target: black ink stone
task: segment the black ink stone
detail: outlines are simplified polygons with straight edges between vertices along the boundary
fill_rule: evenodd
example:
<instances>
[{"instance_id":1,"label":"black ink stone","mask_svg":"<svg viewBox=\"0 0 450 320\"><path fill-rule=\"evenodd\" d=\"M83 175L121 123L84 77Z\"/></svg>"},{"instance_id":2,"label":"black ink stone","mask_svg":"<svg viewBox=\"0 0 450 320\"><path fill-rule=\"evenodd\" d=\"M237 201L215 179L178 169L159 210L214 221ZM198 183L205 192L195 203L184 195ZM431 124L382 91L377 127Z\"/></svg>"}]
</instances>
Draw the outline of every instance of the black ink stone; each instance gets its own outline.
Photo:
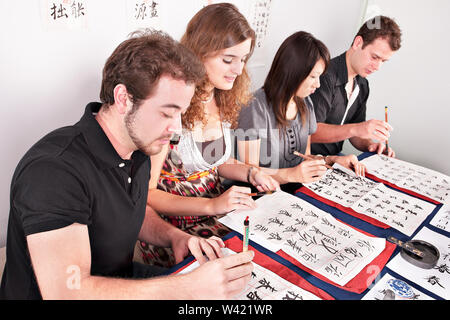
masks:
<instances>
[{"instance_id":1,"label":"black ink stone","mask_svg":"<svg viewBox=\"0 0 450 320\"><path fill-rule=\"evenodd\" d=\"M412 240L408 241L408 245L412 246L416 249L424 253L423 258L409 251L402 249L400 253L403 258L410 263L420 268L426 269L430 269L434 267L437 263L439 259L440 255L439 251L436 247L429 243L421 240Z\"/></svg>"}]
</instances>

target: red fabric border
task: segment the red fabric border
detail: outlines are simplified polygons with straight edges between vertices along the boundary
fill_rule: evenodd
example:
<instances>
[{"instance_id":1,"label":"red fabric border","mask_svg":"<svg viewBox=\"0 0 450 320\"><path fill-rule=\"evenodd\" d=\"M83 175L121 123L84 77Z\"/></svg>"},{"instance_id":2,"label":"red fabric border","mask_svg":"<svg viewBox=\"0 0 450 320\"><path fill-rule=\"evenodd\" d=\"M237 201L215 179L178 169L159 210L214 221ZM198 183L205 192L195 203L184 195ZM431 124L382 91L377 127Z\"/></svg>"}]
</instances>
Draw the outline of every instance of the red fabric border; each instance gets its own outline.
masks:
<instances>
[{"instance_id":1,"label":"red fabric border","mask_svg":"<svg viewBox=\"0 0 450 320\"><path fill-rule=\"evenodd\" d=\"M414 196L423 200L428 201L436 205L441 204L441 202L434 200L423 195L417 193L411 190L400 187L390 182L377 177L371 174L366 172L366 177L389 186L395 189L403 192L410 195Z\"/></svg>"},{"instance_id":2,"label":"red fabric border","mask_svg":"<svg viewBox=\"0 0 450 320\"><path fill-rule=\"evenodd\" d=\"M396 245L386 241L386 245L384 250L380 254L357 275L345 285L341 286L333 282L327 278L317 273L303 265L292 257L287 254L281 250L278 251L277 254L303 270L311 274L317 278L323 281L331 284L341 289L359 294L366 290L371 283L373 282L384 267L394 251L396 247Z\"/></svg>"},{"instance_id":3,"label":"red fabric border","mask_svg":"<svg viewBox=\"0 0 450 320\"><path fill-rule=\"evenodd\" d=\"M253 260L255 263L273 272L284 279L303 289L312 293L320 298L324 300L335 300L333 297L321 289L314 286L302 277L296 273L292 270L273 259L271 257L264 254L249 245L249 250L253 250L255 252L255 256ZM242 241L236 236L235 236L225 241L226 246L230 249L236 252L242 252Z\"/></svg>"},{"instance_id":4,"label":"red fabric border","mask_svg":"<svg viewBox=\"0 0 450 320\"><path fill-rule=\"evenodd\" d=\"M301 288L312 293L318 297L324 300L335 300L334 298L323 290L314 286L302 277L287 267L281 264L275 260L249 245L249 250L254 251L255 255L253 261L257 264L273 272L284 279ZM237 236L233 236L233 237L224 241L226 247L236 252L242 252L242 240ZM197 260L193 260L193 261L182 267L173 273L179 273Z\"/></svg>"},{"instance_id":5,"label":"red fabric border","mask_svg":"<svg viewBox=\"0 0 450 320\"><path fill-rule=\"evenodd\" d=\"M396 245L386 241L385 249L369 264L357 275L345 285L341 286L301 264L301 263L280 249L276 254L319 279L325 282L333 285L341 289L359 294L366 290L371 283L375 280L388 261L395 249ZM302 277L290 269L280 264L280 263L250 246L249 249L255 252L254 262L275 273L284 279L314 294L320 298L326 300L336 300L323 290L314 286ZM242 250L242 241L236 236L225 241L225 246L238 253ZM174 273L178 273L197 260L193 261L179 269ZM374 237L374 236L362 230L349 226L366 235Z\"/></svg>"},{"instance_id":6,"label":"red fabric border","mask_svg":"<svg viewBox=\"0 0 450 320\"><path fill-rule=\"evenodd\" d=\"M326 204L334 207L350 215L367 222L375 226L380 227L384 229L386 229L390 228L390 226L379 221L373 218L363 214L361 214L348 207L345 207L337 203L325 198L318 195L303 185L302 187L297 190L295 193L300 192L307 195L312 197Z\"/></svg>"},{"instance_id":7,"label":"red fabric border","mask_svg":"<svg viewBox=\"0 0 450 320\"><path fill-rule=\"evenodd\" d=\"M351 280L345 285L341 286L301 264L301 263L280 249L277 254L303 270L311 274L317 278L333 285L341 289L359 294L366 290L368 287L375 279L384 267L395 250L396 249L396 245L385 240L385 248L375 259L364 268ZM303 188L309 191L309 194L304 192L303 193L313 196L315 198L321 198L319 200L329 203L332 205L330 200L325 199L326 201L322 200L323 198L317 195L305 187L302 187L295 192L300 192ZM363 230L354 227L336 218L340 222L350 227L359 232L371 237L375 237L375 236ZM369 219L378 221L369 217ZM354 212L352 209L347 208L348 209ZM345 208L345 207L339 205L340 207ZM361 215L358 212L357 215ZM343 210L338 207L338 209Z\"/></svg>"}]
</instances>

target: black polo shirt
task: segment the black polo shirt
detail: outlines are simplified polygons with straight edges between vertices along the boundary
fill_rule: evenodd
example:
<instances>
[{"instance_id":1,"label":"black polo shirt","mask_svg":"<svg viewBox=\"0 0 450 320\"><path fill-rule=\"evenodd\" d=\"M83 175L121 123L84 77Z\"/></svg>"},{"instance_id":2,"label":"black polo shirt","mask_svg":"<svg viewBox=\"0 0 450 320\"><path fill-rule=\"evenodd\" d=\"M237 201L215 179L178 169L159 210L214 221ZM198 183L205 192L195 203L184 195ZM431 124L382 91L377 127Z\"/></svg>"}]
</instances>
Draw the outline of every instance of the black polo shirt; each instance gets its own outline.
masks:
<instances>
[{"instance_id":1,"label":"black polo shirt","mask_svg":"<svg viewBox=\"0 0 450 320\"><path fill-rule=\"evenodd\" d=\"M26 236L65 227L74 223L87 224L91 250L91 275L123 277L131 276L134 247L144 219L150 173L150 158L139 151L134 152L130 160L123 160L117 153L93 115L100 109L101 103L89 103L86 108L85 113L79 122L72 126L61 128L50 133L37 142L24 156L19 163L12 178L10 198L10 210L7 239L7 258L0 291L0 297L6 299L41 299L27 247Z\"/></svg>"},{"instance_id":2,"label":"black polo shirt","mask_svg":"<svg viewBox=\"0 0 450 320\"><path fill-rule=\"evenodd\" d=\"M346 60L346 52L332 59L328 68L327 72L320 77L321 86L310 96L313 102L317 122L337 125L341 125L348 103L347 94L345 88L348 81L348 74ZM369 96L369 85L367 80L358 75L354 78L359 88L359 93L355 100L348 111L343 124L364 122L366 119L366 103ZM311 150L312 154L335 155L341 152L344 141L339 141L334 143L311 143Z\"/></svg>"}]
</instances>

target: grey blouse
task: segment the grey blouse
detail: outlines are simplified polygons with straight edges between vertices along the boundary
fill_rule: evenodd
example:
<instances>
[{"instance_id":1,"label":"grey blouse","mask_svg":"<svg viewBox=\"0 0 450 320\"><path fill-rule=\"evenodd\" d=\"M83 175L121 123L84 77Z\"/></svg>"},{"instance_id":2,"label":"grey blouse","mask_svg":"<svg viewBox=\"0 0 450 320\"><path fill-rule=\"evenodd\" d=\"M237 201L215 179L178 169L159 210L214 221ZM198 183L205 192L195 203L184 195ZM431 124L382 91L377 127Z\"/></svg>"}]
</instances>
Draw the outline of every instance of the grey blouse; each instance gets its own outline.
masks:
<instances>
[{"instance_id":1,"label":"grey blouse","mask_svg":"<svg viewBox=\"0 0 450 320\"><path fill-rule=\"evenodd\" d=\"M289 120L285 129L278 129L272 106L268 104L264 90L262 88L255 91L254 98L250 104L242 109L239 118L238 127L235 131L235 136L238 141L248 141L261 139L260 152L260 167L285 168L293 167L301 163L302 159L292 153L296 150L304 154L307 146L308 136L316 131L317 125L312 101L308 96L305 100L308 111L304 127L299 113L294 120Z\"/></svg>"}]
</instances>

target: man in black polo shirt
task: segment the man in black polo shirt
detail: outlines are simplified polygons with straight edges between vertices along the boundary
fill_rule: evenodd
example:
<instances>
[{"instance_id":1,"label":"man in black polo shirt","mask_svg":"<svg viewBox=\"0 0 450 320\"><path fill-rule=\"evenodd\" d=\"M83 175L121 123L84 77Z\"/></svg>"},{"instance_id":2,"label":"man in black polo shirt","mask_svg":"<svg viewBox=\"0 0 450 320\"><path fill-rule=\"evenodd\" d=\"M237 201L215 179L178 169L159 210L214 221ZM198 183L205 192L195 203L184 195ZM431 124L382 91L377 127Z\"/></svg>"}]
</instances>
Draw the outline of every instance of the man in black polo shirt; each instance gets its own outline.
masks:
<instances>
[{"instance_id":1,"label":"man in black polo shirt","mask_svg":"<svg viewBox=\"0 0 450 320\"><path fill-rule=\"evenodd\" d=\"M150 299L227 298L244 288L251 275L253 253L243 253L221 258L222 241L217 238L204 239L187 234L164 221L146 204L150 174L150 155L159 153L164 145L168 143L173 133L181 129L181 115L189 105L196 85L204 76L203 65L191 52L162 32L148 32L134 35L119 46L105 64L100 96L102 103L89 103L81 120L75 125L58 129L48 134L34 145L20 161L12 178L7 243L7 259L0 290L0 297L6 299L109 299L135 298ZM171 246L178 263L191 251L202 266L188 275L147 278L159 274L163 270L147 269L132 263L134 246L138 238L159 246ZM210 259L207 263L203 253Z\"/></svg>"},{"instance_id":2,"label":"man in black polo shirt","mask_svg":"<svg viewBox=\"0 0 450 320\"><path fill-rule=\"evenodd\" d=\"M392 127L386 122L374 119L366 121L366 104L369 94L369 86L366 77L377 70L400 48L401 38L401 32L397 24L390 18L383 16L377 16L363 24L354 39L352 45L347 51L331 60L327 72L320 77L321 85L311 96L314 106L316 119L318 123L317 130L311 137L311 149L313 154L330 155L335 155L341 152L345 140L349 139L353 146L361 151L367 151L380 153L384 152L390 156L396 156L391 148L385 151L385 142L388 138Z\"/></svg>"}]
</instances>

